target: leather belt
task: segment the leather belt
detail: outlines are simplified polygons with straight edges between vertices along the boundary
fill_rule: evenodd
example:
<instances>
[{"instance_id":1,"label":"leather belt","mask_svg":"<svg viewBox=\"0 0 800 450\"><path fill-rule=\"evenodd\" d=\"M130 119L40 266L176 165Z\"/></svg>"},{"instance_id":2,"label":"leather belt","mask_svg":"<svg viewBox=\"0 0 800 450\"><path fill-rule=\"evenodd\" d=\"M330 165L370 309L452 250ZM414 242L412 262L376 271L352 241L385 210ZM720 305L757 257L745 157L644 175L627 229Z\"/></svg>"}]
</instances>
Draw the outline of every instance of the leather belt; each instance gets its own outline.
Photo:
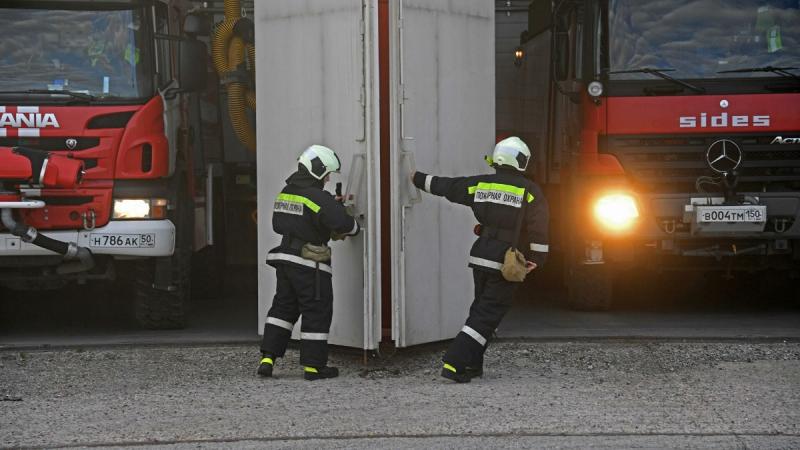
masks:
<instances>
[{"instance_id":1,"label":"leather belt","mask_svg":"<svg viewBox=\"0 0 800 450\"><path fill-rule=\"evenodd\" d=\"M289 248L295 250L300 251L307 241L301 240L288 235L284 235L281 241L281 247Z\"/></svg>"},{"instance_id":2,"label":"leather belt","mask_svg":"<svg viewBox=\"0 0 800 450\"><path fill-rule=\"evenodd\" d=\"M481 225L480 237L486 237L515 245L516 245L518 240L518 236L514 236L514 231L510 230L500 229L483 225Z\"/></svg>"}]
</instances>

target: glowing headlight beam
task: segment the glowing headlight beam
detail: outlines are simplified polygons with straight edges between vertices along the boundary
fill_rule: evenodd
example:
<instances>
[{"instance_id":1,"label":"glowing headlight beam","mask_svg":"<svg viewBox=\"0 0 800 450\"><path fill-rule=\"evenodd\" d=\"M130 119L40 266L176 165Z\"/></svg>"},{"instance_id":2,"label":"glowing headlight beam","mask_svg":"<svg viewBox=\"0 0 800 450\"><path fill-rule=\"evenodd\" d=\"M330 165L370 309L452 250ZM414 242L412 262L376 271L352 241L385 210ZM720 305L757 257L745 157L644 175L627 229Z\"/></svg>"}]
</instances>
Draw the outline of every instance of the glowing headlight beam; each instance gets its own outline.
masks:
<instances>
[{"instance_id":1,"label":"glowing headlight beam","mask_svg":"<svg viewBox=\"0 0 800 450\"><path fill-rule=\"evenodd\" d=\"M612 231L623 231L631 227L639 216L639 212L634 197L626 194L611 194L600 197L596 202L594 206L594 215L596 220L605 227Z\"/></svg>"},{"instance_id":2,"label":"glowing headlight beam","mask_svg":"<svg viewBox=\"0 0 800 450\"><path fill-rule=\"evenodd\" d=\"M114 201L113 218L118 219L138 219L149 218L150 214L150 199L118 199Z\"/></svg>"}]
</instances>

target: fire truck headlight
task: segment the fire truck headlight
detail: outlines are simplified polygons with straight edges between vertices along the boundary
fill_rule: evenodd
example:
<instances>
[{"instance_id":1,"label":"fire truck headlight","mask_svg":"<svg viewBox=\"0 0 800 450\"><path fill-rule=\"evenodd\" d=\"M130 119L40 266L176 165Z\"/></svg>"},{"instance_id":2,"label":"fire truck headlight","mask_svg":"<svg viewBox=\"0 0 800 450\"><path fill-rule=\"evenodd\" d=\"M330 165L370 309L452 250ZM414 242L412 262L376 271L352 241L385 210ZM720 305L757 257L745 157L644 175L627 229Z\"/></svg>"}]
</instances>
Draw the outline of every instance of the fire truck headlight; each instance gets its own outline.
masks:
<instances>
[{"instance_id":1,"label":"fire truck headlight","mask_svg":"<svg viewBox=\"0 0 800 450\"><path fill-rule=\"evenodd\" d=\"M161 219L166 217L167 201L164 199L115 199L114 202L112 219Z\"/></svg>"},{"instance_id":2,"label":"fire truck headlight","mask_svg":"<svg viewBox=\"0 0 800 450\"><path fill-rule=\"evenodd\" d=\"M608 230L617 232L627 230L631 228L639 217L639 213L636 201L634 197L628 194L609 194L601 197L594 203L594 214L595 220Z\"/></svg>"}]
</instances>

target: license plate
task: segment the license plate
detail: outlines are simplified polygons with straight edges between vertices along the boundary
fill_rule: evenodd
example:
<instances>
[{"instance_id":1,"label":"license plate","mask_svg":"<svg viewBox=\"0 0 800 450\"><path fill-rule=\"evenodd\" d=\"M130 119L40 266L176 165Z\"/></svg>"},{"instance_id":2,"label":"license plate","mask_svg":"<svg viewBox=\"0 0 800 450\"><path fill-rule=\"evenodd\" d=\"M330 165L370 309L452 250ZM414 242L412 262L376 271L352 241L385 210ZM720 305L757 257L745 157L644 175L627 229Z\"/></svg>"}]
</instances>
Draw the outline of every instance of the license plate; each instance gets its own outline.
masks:
<instances>
[{"instance_id":1,"label":"license plate","mask_svg":"<svg viewBox=\"0 0 800 450\"><path fill-rule=\"evenodd\" d=\"M766 206L762 205L739 205L735 206L697 206L697 223L762 223L766 221Z\"/></svg>"},{"instance_id":2,"label":"license plate","mask_svg":"<svg viewBox=\"0 0 800 450\"><path fill-rule=\"evenodd\" d=\"M155 248L156 238L155 233L131 234L116 234L92 233L90 237L90 242L92 247L101 248Z\"/></svg>"}]
</instances>

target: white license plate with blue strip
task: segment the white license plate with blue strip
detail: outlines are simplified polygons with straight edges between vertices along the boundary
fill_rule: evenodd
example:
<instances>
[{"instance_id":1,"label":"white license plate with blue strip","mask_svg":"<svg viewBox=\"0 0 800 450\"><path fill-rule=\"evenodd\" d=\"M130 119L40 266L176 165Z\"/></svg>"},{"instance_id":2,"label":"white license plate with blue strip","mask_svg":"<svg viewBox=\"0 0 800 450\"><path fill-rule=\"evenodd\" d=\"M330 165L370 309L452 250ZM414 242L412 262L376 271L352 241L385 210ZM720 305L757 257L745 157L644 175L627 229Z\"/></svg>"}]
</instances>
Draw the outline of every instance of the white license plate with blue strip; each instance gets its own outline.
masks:
<instances>
[{"instance_id":1,"label":"white license plate with blue strip","mask_svg":"<svg viewBox=\"0 0 800 450\"><path fill-rule=\"evenodd\" d=\"M766 205L743 205L721 206L697 206L696 211L697 223L762 223L766 221L767 215Z\"/></svg>"},{"instance_id":2,"label":"white license plate with blue strip","mask_svg":"<svg viewBox=\"0 0 800 450\"><path fill-rule=\"evenodd\" d=\"M100 248L154 248L156 245L156 233L128 234L91 233L90 240L91 247Z\"/></svg>"}]
</instances>

